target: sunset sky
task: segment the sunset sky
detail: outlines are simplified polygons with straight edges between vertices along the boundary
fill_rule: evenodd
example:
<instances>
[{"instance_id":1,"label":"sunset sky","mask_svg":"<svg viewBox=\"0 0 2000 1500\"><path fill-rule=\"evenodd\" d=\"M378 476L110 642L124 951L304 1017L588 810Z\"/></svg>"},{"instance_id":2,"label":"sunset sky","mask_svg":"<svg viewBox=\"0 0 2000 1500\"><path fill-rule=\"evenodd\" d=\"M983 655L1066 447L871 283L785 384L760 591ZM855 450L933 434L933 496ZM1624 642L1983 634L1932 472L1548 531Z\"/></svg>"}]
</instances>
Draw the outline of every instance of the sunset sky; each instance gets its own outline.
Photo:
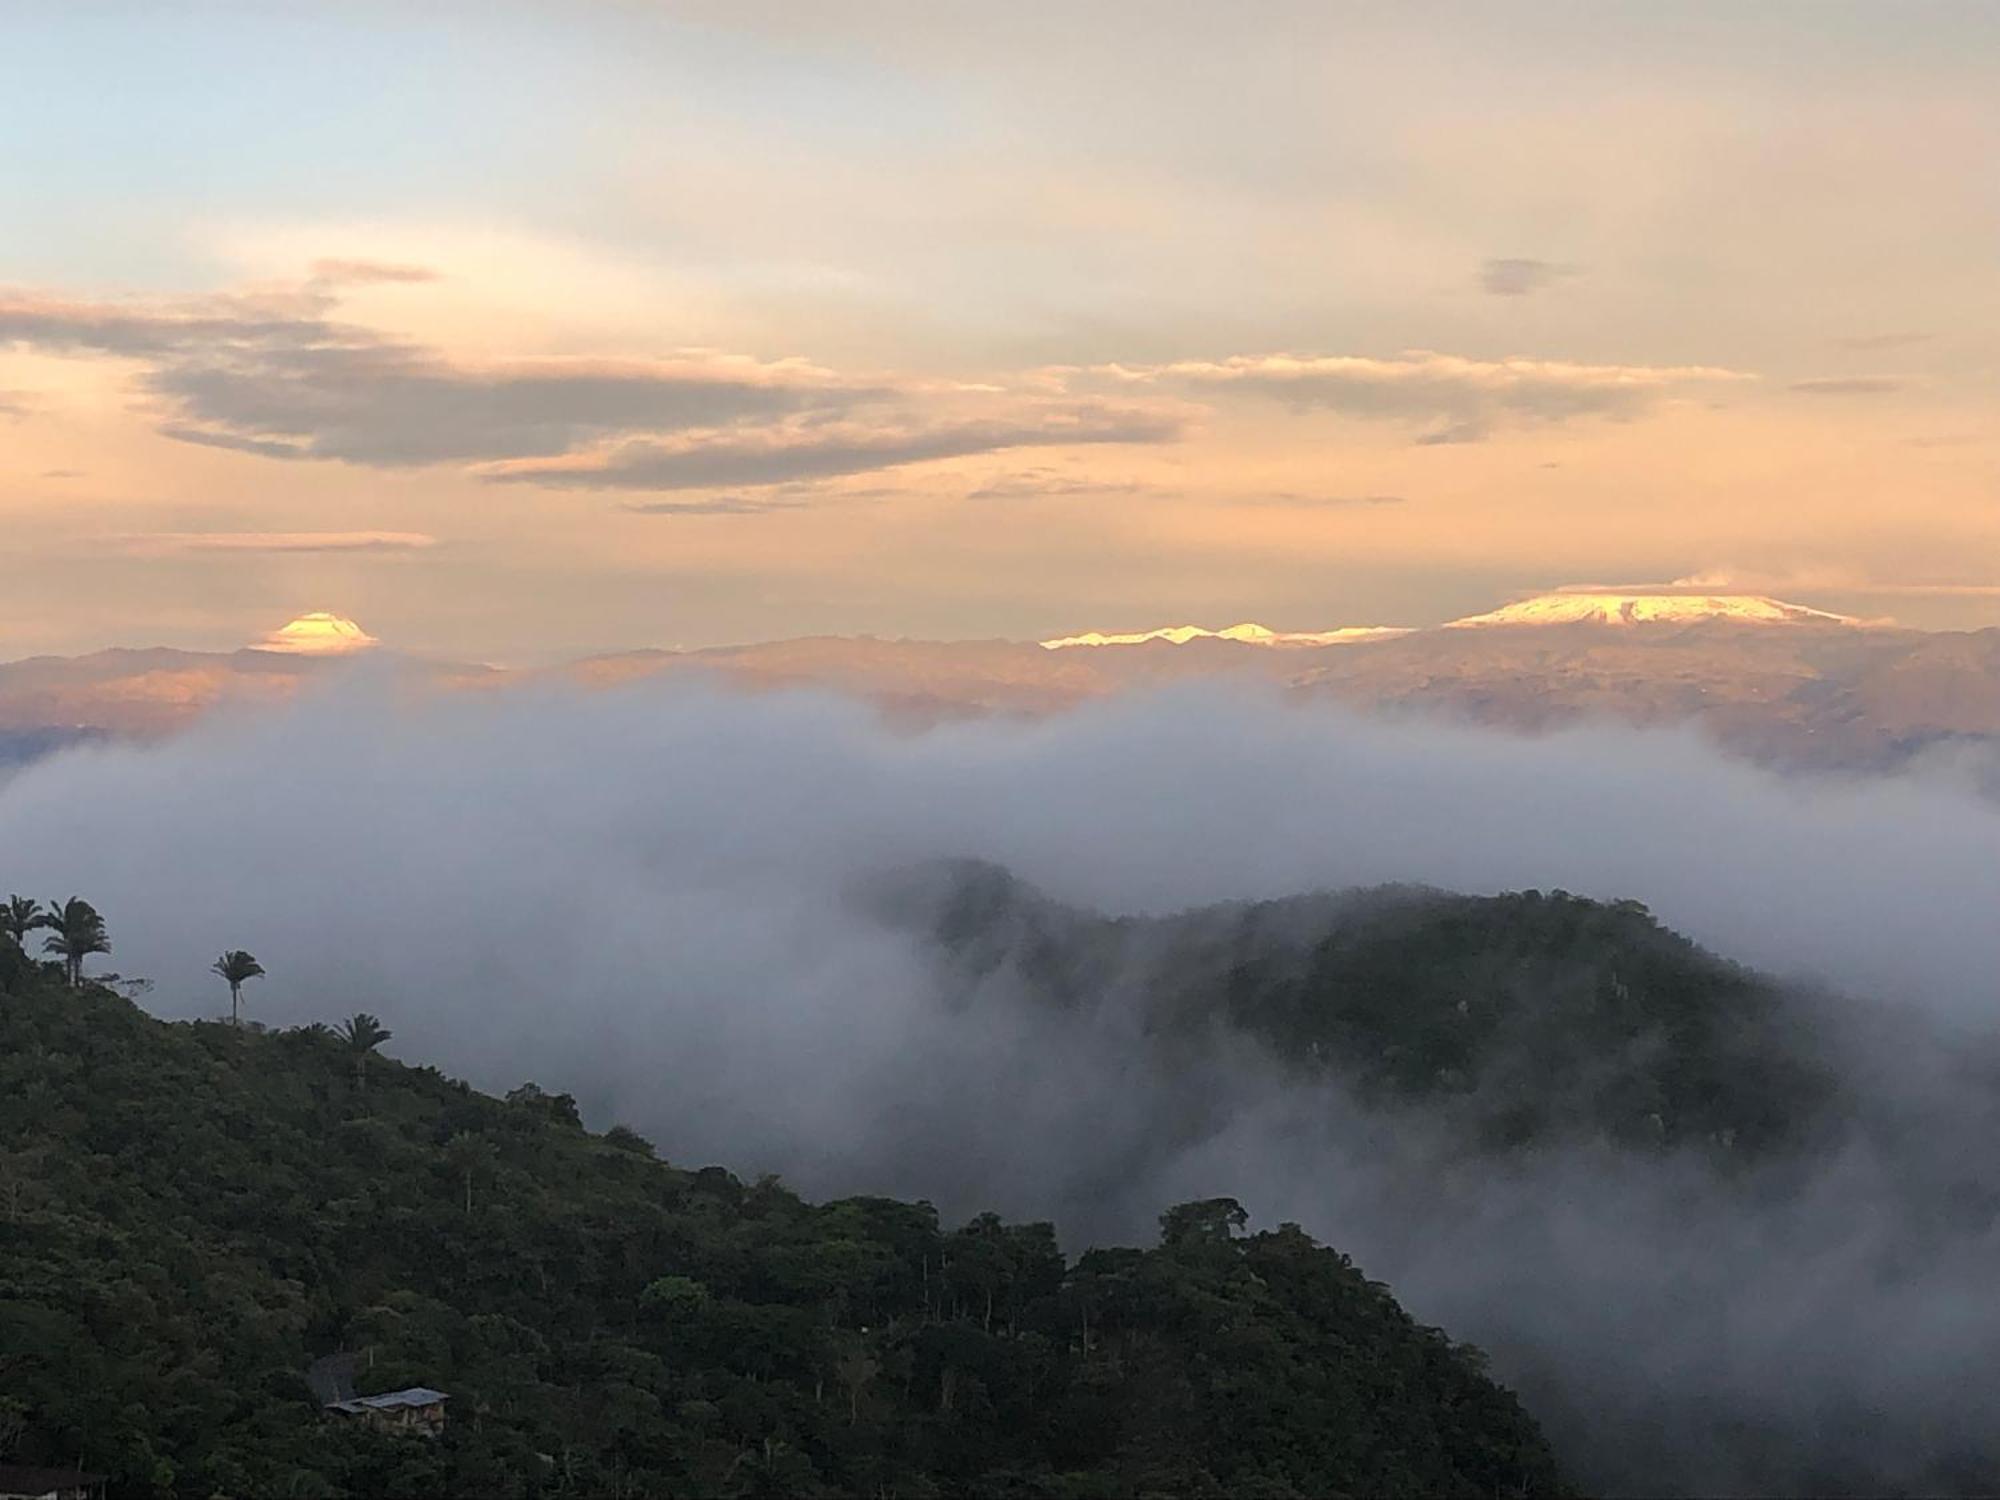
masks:
<instances>
[{"instance_id":1,"label":"sunset sky","mask_svg":"<svg viewBox=\"0 0 2000 1500\"><path fill-rule=\"evenodd\" d=\"M1428 624L1561 584L1693 581L1935 627L2000 624L2000 13L1995 3L1478 4L854 3L109 4L0 0L0 658L128 643L232 648L309 609L348 614L394 647L499 661L814 633L1010 637L1254 619L1282 629Z\"/></svg>"}]
</instances>

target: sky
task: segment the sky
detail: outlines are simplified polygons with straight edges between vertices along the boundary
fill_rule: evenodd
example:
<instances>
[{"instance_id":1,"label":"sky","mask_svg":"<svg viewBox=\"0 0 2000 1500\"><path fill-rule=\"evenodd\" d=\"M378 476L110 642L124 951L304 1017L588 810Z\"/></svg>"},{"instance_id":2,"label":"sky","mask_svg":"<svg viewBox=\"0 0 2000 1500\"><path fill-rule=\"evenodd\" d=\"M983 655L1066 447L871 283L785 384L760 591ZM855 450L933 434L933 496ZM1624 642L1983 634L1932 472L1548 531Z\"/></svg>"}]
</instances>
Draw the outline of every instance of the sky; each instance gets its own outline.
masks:
<instances>
[{"instance_id":1,"label":"sky","mask_svg":"<svg viewBox=\"0 0 2000 1500\"><path fill-rule=\"evenodd\" d=\"M336 610L402 649L504 662L817 633L1010 638L1254 619L1284 630L1435 623L1551 587L1592 583L1744 590L1942 629L2000 624L2000 6L1981 3L1507 4L848 3L117 4L0 0L0 657L138 643L229 649L307 610Z\"/></svg>"}]
</instances>

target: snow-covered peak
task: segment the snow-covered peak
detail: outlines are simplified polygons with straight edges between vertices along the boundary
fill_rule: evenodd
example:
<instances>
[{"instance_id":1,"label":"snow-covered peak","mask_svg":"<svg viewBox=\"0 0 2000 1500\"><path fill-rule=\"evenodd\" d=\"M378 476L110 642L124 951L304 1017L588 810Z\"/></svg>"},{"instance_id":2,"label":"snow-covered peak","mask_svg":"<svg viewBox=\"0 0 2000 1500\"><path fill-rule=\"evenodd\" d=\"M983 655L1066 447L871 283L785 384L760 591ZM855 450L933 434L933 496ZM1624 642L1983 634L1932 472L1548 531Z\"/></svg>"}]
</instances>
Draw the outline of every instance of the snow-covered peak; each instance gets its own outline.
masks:
<instances>
[{"instance_id":1,"label":"snow-covered peak","mask_svg":"<svg viewBox=\"0 0 2000 1500\"><path fill-rule=\"evenodd\" d=\"M298 655L346 655L370 649L380 643L349 618L326 612L314 612L296 618L256 643L256 649Z\"/></svg>"},{"instance_id":2,"label":"snow-covered peak","mask_svg":"<svg viewBox=\"0 0 2000 1500\"><path fill-rule=\"evenodd\" d=\"M1650 593L1602 591L1567 591L1536 596L1493 611L1452 621L1445 628L1591 623L1618 626L1659 623L1680 624L1711 621L1752 624L1807 623L1853 625L1864 623L1854 618L1757 595Z\"/></svg>"},{"instance_id":3,"label":"snow-covered peak","mask_svg":"<svg viewBox=\"0 0 2000 1500\"><path fill-rule=\"evenodd\" d=\"M1180 646L1194 640L1221 640L1242 644L1272 647L1318 646L1344 644L1405 634L1405 630L1392 627L1350 627L1320 632L1278 632L1256 623L1245 622L1216 631L1193 625L1166 627L1140 633L1108 634L1093 632L1039 642L1045 650L1143 644L1158 641Z\"/></svg>"}]
</instances>

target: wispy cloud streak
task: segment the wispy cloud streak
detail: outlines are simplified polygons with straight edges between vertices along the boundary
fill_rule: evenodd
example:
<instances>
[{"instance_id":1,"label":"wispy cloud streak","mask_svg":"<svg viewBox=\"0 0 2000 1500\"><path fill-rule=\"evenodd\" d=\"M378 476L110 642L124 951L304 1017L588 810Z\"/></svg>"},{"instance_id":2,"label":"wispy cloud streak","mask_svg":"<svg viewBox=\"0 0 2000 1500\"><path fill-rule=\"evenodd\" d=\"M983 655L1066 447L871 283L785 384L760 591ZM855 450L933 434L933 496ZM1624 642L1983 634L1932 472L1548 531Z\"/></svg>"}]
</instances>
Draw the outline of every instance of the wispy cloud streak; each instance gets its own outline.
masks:
<instances>
[{"instance_id":1,"label":"wispy cloud streak","mask_svg":"<svg viewBox=\"0 0 2000 1500\"><path fill-rule=\"evenodd\" d=\"M1740 384L1756 378L1747 372L1711 366L1610 365L1523 358L1484 360L1420 349L1388 358L1348 355L1264 354L1143 366L1104 365L1095 372L1129 384L1172 384L1214 391L1233 391L1286 402L1297 410L1323 409L1349 416L1428 425L1416 440L1421 443L1479 441L1503 425L1593 417L1631 421L1682 389Z\"/></svg>"}]
</instances>

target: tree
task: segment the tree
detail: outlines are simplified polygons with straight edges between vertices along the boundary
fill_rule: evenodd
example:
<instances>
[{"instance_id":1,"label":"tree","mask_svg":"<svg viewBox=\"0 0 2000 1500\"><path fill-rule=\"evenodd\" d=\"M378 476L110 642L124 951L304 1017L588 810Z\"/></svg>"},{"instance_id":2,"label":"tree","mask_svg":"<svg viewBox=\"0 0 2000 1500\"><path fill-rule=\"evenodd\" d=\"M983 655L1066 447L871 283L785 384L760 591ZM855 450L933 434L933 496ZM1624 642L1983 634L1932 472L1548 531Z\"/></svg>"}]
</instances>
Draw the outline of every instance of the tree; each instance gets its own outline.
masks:
<instances>
[{"instance_id":1,"label":"tree","mask_svg":"<svg viewBox=\"0 0 2000 1500\"><path fill-rule=\"evenodd\" d=\"M579 1108L573 1096L567 1093L550 1094L530 1080L508 1092L505 1098L508 1103L537 1111L565 1124L581 1128L582 1123Z\"/></svg>"},{"instance_id":2,"label":"tree","mask_svg":"<svg viewBox=\"0 0 2000 1500\"><path fill-rule=\"evenodd\" d=\"M374 1050L391 1038L392 1032L381 1024L378 1018L369 1013L359 1012L337 1027L337 1033L353 1056L357 1088L365 1087L365 1071L367 1059Z\"/></svg>"},{"instance_id":3,"label":"tree","mask_svg":"<svg viewBox=\"0 0 2000 1500\"><path fill-rule=\"evenodd\" d=\"M69 984L73 987L81 986L83 964L90 955L110 953L111 947L104 919L92 905L78 896L73 896L66 901L50 903L51 911L39 920L39 925L53 929L44 944L45 951L63 960Z\"/></svg>"},{"instance_id":4,"label":"tree","mask_svg":"<svg viewBox=\"0 0 2000 1500\"><path fill-rule=\"evenodd\" d=\"M665 1320L671 1322L685 1321L708 1306L710 1299L709 1289L702 1282L682 1275L666 1275L649 1282L640 1295L640 1305L656 1312Z\"/></svg>"},{"instance_id":5,"label":"tree","mask_svg":"<svg viewBox=\"0 0 2000 1500\"><path fill-rule=\"evenodd\" d=\"M447 1164L463 1177L465 1210L469 1216L472 1206L472 1189L475 1175L481 1170L490 1166L497 1157L497 1150L493 1143L482 1135L467 1131L458 1131L445 1143L444 1153Z\"/></svg>"},{"instance_id":6,"label":"tree","mask_svg":"<svg viewBox=\"0 0 2000 1500\"><path fill-rule=\"evenodd\" d=\"M252 954L244 950L227 950L211 966L211 971L225 980L229 987L232 1005L232 1024L240 1026L240 993L242 985L249 979L265 975L266 971Z\"/></svg>"},{"instance_id":7,"label":"tree","mask_svg":"<svg viewBox=\"0 0 2000 1500\"><path fill-rule=\"evenodd\" d=\"M1248 1213L1237 1200L1226 1196L1181 1203L1170 1208L1160 1216L1161 1238L1164 1245L1195 1243L1226 1243L1247 1225Z\"/></svg>"},{"instance_id":8,"label":"tree","mask_svg":"<svg viewBox=\"0 0 2000 1500\"><path fill-rule=\"evenodd\" d=\"M10 993L32 976L33 963L20 948L9 942L0 942L0 994Z\"/></svg>"},{"instance_id":9,"label":"tree","mask_svg":"<svg viewBox=\"0 0 2000 1500\"><path fill-rule=\"evenodd\" d=\"M29 932L51 924L49 917L43 910L39 901L13 894L8 897L4 905L0 905L0 933L12 938L16 945L25 950Z\"/></svg>"},{"instance_id":10,"label":"tree","mask_svg":"<svg viewBox=\"0 0 2000 1500\"><path fill-rule=\"evenodd\" d=\"M849 1396L849 1426L858 1422L860 1399L881 1370L881 1365L862 1337L851 1337L844 1341L834 1366L834 1374Z\"/></svg>"}]
</instances>

